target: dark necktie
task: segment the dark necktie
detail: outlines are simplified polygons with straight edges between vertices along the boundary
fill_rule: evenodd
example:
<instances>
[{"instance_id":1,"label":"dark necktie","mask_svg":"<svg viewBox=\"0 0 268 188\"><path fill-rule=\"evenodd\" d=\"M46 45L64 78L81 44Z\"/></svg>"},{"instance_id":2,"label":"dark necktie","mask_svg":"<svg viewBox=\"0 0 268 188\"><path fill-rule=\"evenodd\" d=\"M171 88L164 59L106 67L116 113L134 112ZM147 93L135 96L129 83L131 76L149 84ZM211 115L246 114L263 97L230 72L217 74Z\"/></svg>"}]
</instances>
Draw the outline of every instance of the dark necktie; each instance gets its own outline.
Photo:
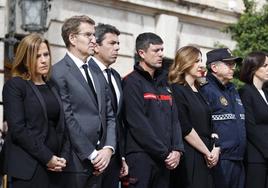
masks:
<instances>
[{"instance_id":1,"label":"dark necktie","mask_svg":"<svg viewBox=\"0 0 268 188\"><path fill-rule=\"evenodd\" d=\"M97 103L98 103L97 97L94 86L93 85L92 81L89 75L88 69L88 65L86 63L82 65L83 70L84 69L86 76L87 81L89 86L91 89L93 93Z\"/></svg>"},{"instance_id":2,"label":"dark necktie","mask_svg":"<svg viewBox=\"0 0 268 188\"><path fill-rule=\"evenodd\" d=\"M111 95L113 109L116 114L117 111L117 98L114 86L113 87L111 76L112 72L111 74L111 69L105 69L106 73L107 73L108 83L110 88L112 92L112 97Z\"/></svg>"}]
</instances>

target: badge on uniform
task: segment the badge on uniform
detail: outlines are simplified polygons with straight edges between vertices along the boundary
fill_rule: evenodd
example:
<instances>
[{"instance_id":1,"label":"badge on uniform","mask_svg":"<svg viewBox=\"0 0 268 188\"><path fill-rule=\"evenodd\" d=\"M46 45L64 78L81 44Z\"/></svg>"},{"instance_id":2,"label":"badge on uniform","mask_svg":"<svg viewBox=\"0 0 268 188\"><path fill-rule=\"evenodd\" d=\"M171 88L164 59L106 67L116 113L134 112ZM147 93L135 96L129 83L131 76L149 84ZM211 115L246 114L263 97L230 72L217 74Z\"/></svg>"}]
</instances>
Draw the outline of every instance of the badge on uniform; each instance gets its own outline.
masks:
<instances>
[{"instance_id":1,"label":"badge on uniform","mask_svg":"<svg viewBox=\"0 0 268 188\"><path fill-rule=\"evenodd\" d=\"M227 53L228 52L231 57L232 55L232 53L230 49L227 49Z\"/></svg>"},{"instance_id":2,"label":"badge on uniform","mask_svg":"<svg viewBox=\"0 0 268 188\"><path fill-rule=\"evenodd\" d=\"M223 106L227 106L228 104L228 103L227 99L223 96L221 96L220 99L220 101Z\"/></svg>"}]
</instances>

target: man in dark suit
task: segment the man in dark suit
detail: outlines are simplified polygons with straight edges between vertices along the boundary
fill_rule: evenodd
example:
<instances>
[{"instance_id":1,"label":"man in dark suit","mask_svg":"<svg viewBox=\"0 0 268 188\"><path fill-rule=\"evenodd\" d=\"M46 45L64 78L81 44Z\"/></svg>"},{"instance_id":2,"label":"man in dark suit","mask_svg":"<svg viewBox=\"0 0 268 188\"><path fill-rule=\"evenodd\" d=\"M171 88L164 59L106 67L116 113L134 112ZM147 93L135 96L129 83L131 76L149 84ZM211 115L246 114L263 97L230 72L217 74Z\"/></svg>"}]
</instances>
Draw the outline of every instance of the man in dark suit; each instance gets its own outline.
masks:
<instances>
[{"instance_id":1,"label":"man in dark suit","mask_svg":"<svg viewBox=\"0 0 268 188\"><path fill-rule=\"evenodd\" d=\"M112 101L112 105L114 112L116 115L117 141L117 146L115 155L113 156L109 165L105 171L102 180L102 188L118 188L119 182L119 177L127 176L128 172L128 167L125 161L124 156L123 125L122 127L121 116L122 96L121 77L117 71L110 67L116 60L118 55L119 47L119 39L120 31L112 25L106 24L100 24L95 28L96 30L95 35L96 39L96 43L94 58L93 56L89 62L89 66L92 66L95 71L102 75L102 78L109 88L109 93Z\"/></svg>"},{"instance_id":2,"label":"man in dark suit","mask_svg":"<svg viewBox=\"0 0 268 188\"><path fill-rule=\"evenodd\" d=\"M116 139L115 120L110 97L108 97L108 88L94 71L88 65L88 57L94 53L94 48L96 44L94 22L93 20L86 16L73 16L65 21L62 27L62 37L68 50L66 55L61 61L54 65L53 70L52 77L58 87L63 103L64 108L66 125L68 132L67 138L64 144L62 154L67 160L67 165L63 179L63 187L88 188L99 187L100 183L101 175L109 164L112 155L116 147Z\"/></svg>"}]
</instances>

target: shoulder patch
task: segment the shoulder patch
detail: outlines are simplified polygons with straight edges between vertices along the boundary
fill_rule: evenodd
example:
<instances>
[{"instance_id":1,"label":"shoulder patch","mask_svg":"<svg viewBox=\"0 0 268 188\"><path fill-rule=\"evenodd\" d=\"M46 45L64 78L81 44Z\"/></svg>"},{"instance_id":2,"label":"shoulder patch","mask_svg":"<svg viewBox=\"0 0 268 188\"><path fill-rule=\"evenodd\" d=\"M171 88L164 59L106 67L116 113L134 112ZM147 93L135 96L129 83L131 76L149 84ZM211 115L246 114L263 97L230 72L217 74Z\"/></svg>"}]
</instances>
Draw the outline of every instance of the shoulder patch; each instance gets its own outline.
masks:
<instances>
[{"instance_id":1,"label":"shoulder patch","mask_svg":"<svg viewBox=\"0 0 268 188\"><path fill-rule=\"evenodd\" d=\"M223 96L220 97L220 102L223 106L227 106L228 104L228 103L227 99Z\"/></svg>"}]
</instances>

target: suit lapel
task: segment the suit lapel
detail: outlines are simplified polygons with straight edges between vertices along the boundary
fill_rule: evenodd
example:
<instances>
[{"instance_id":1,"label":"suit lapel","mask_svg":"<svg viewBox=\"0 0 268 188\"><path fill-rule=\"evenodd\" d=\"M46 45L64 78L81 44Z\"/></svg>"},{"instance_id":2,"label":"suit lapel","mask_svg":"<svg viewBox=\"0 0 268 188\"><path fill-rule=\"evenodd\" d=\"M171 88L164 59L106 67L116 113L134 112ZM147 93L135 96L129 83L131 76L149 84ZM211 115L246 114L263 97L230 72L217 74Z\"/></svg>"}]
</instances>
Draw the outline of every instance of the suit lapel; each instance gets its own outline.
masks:
<instances>
[{"instance_id":1,"label":"suit lapel","mask_svg":"<svg viewBox=\"0 0 268 188\"><path fill-rule=\"evenodd\" d=\"M102 77L100 78L104 81L103 82L107 84L108 87L108 83L103 73L100 68L95 61L91 58L88 63L89 63L89 67L91 68L92 72L96 73L95 76L98 77ZM116 81L116 83L120 93L119 102L116 114L119 114L121 105L122 105L122 95L123 93L121 85L121 77L117 75L119 74L113 69L111 69L112 73L112 74L114 77ZM113 95L111 90L109 86L108 88L110 96L111 95ZM113 103L112 105L114 105Z\"/></svg>"},{"instance_id":2,"label":"suit lapel","mask_svg":"<svg viewBox=\"0 0 268 188\"><path fill-rule=\"evenodd\" d=\"M92 66L89 64L92 62L89 62L93 59L90 59L88 63L88 66L90 71L93 78L93 80L95 88L97 94L98 104L99 111L101 111L101 87L98 76L99 76L99 74L97 70Z\"/></svg>"},{"instance_id":3,"label":"suit lapel","mask_svg":"<svg viewBox=\"0 0 268 188\"><path fill-rule=\"evenodd\" d=\"M250 85L251 88L257 97L257 99L258 97L260 101L263 101L259 104L263 103L264 104L268 104L266 102L259 91L258 90L254 85ZM264 95L265 93L266 101L267 99L267 94L265 89L263 89ZM268 107L267 105L264 106Z\"/></svg>"},{"instance_id":4,"label":"suit lapel","mask_svg":"<svg viewBox=\"0 0 268 188\"><path fill-rule=\"evenodd\" d=\"M119 100L117 111L117 116L119 113L121 108L123 95L122 87L121 82L121 77L116 74L114 69L110 69L112 70L112 73L116 81L117 86L119 90L120 95Z\"/></svg>"},{"instance_id":5,"label":"suit lapel","mask_svg":"<svg viewBox=\"0 0 268 188\"><path fill-rule=\"evenodd\" d=\"M68 66L71 73L78 81L84 88L87 92L91 98L95 105L97 105L97 103L94 96L93 91L92 92L87 82L83 76L81 72L77 66L75 64L71 58L67 55L65 56L67 63L66 65Z\"/></svg>"},{"instance_id":6,"label":"suit lapel","mask_svg":"<svg viewBox=\"0 0 268 188\"><path fill-rule=\"evenodd\" d=\"M267 88L265 88L263 89L266 99L267 101L268 99L268 92Z\"/></svg>"},{"instance_id":7,"label":"suit lapel","mask_svg":"<svg viewBox=\"0 0 268 188\"><path fill-rule=\"evenodd\" d=\"M47 116L47 111L46 107L45 102L41 94L35 85L32 81L28 81L27 83L29 83L29 84L33 90L39 101L41 105L42 111L43 109L43 114L47 122L48 119Z\"/></svg>"}]
</instances>

